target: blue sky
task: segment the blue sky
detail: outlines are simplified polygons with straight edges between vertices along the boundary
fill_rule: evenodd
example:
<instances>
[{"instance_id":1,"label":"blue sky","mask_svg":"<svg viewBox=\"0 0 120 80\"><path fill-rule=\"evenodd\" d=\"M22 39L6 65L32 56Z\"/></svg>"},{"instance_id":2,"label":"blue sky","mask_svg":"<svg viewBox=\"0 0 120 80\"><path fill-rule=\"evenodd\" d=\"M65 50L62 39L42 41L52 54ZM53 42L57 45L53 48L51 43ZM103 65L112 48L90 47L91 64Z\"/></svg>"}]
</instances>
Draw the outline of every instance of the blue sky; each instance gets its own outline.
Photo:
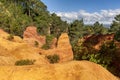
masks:
<instances>
[{"instance_id":1,"label":"blue sky","mask_svg":"<svg viewBox=\"0 0 120 80\"><path fill-rule=\"evenodd\" d=\"M80 19L83 18L86 24L87 23L95 23L93 22L98 21L105 24L110 24L114 18L116 16L114 15L120 14L120 0L40 0L43 1L46 6L47 4L48 9L50 12L54 12L64 20L70 22L76 19Z\"/></svg>"},{"instance_id":2,"label":"blue sky","mask_svg":"<svg viewBox=\"0 0 120 80\"><path fill-rule=\"evenodd\" d=\"M64 12L69 11L77 11L82 9L83 10L90 11L88 12L98 11L104 9L115 9L120 8L120 0L41 0L48 6L48 10L52 12L56 12L60 11Z\"/></svg>"}]
</instances>

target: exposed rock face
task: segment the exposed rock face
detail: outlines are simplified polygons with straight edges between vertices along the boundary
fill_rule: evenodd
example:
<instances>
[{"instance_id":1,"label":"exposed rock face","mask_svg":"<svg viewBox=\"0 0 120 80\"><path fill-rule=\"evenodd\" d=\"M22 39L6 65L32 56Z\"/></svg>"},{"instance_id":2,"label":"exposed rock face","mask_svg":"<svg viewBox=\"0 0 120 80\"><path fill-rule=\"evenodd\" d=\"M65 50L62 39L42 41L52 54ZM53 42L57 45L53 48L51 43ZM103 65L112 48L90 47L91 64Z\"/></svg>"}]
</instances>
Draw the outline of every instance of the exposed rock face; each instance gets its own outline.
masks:
<instances>
[{"instance_id":1,"label":"exposed rock face","mask_svg":"<svg viewBox=\"0 0 120 80\"><path fill-rule=\"evenodd\" d=\"M4 39L0 39L0 65L14 65L17 60L27 59L32 60L36 60L35 64L39 65L42 64L48 64L48 62L45 58L45 55L39 55L39 50L36 48L32 47L25 43L12 42Z\"/></svg>"},{"instance_id":2,"label":"exposed rock face","mask_svg":"<svg viewBox=\"0 0 120 80\"><path fill-rule=\"evenodd\" d=\"M71 62L60 64L49 65L49 64L38 66L0 66L0 80L118 80L118 79L105 69L101 66L91 62L85 61L73 61Z\"/></svg>"},{"instance_id":3,"label":"exposed rock face","mask_svg":"<svg viewBox=\"0 0 120 80\"><path fill-rule=\"evenodd\" d=\"M63 35L62 33L58 40L57 47L53 49L45 50L40 50L40 53L47 55L49 55L58 54L60 57L60 62L68 61L73 60L73 53L71 45L69 41L69 37L68 37L67 33L63 33Z\"/></svg>"},{"instance_id":4,"label":"exposed rock face","mask_svg":"<svg viewBox=\"0 0 120 80\"><path fill-rule=\"evenodd\" d=\"M19 37L17 36L13 36L14 38L13 40L9 40L6 38L10 35L9 34L4 32L5 31L0 31L1 35L0 33L0 65L15 65L15 63L17 60L28 59L32 60L36 60L35 64L39 65L42 64L48 64L49 62L45 59L45 55L41 55L39 54L39 50L37 48L30 46Z\"/></svg>"},{"instance_id":5,"label":"exposed rock face","mask_svg":"<svg viewBox=\"0 0 120 80\"><path fill-rule=\"evenodd\" d=\"M54 38L52 41L50 48L51 49L53 49L57 47L57 38Z\"/></svg>"},{"instance_id":6,"label":"exposed rock face","mask_svg":"<svg viewBox=\"0 0 120 80\"><path fill-rule=\"evenodd\" d=\"M85 61L72 61L59 64L48 64L50 63L46 60L45 56L46 55L56 54L58 54L60 57L60 62L68 61L73 59L73 55L72 48L69 41L68 35L65 33L62 34L58 40L58 44L55 48L47 50L42 50L41 49L42 54L41 54L39 54L39 48L34 47L30 46L19 37L18 36L14 36L14 39L11 41L6 38L10 35L2 31L0 31L1 35L0 33L0 80L118 80L118 79L105 69L101 66L91 62ZM16 66L14 65L17 60L22 60L20 59L25 59L36 60L35 65L29 66ZM46 54L44 55L42 55L43 54Z\"/></svg>"},{"instance_id":7,"label":"exposed rock face","mask_svg":"<svg viewBox=\"0 0 120 80\"><path fill-rule=\"evenodd\" d=\"M114 37L114 34L108 34L104 35L100 34L101 35L94 35L88 36L84 38L85 40L84 44L85 42L87 44L88 43L92 43L92 47L93 45L95 49L99 49L102 43L103 45L103 42L108 41L112 41Z\"/></svg>"},{"instance_id":8,"label":"exposed rock face","mask_svg":"<svg viewBox=\"0 0 120 80\"><path fill-rule=\"evenodd\" d=\"M39 44L39 47L41 47L46 43L45 36L42 36L38 35L37 30L37 28L33 26L29 26L29 28L28 26L24 32L23 37L24 41L33 46L35 46L35 42L36 40Z\"/></svg>"},{"instance_id":9,"label":"exposed rock face","mask_svg":"<svg viewBox=\"0 0 120 80\"><path fill-rule=\"evenodd\" d=\"M62 33L58 40L57 47L58 48L67 48L65 47L70 48L71 48L71 46L68 35L66 34L68 33Z\"/></svg>"},{"instance_id":10,"label":"exposed rock face","mask_svg":"<svg viewBox=\"0 0 120 80\"><path fill-rule=\"evenodd\" d=\"M67 33L63 33L63 35L62 33L58 40L57 47L57 51L59 55L60 53L61 61L66 61L73 60L73 54L72 47L70 43L69 38Z\"/></svg>"},{"instance_id":11,"label":"exposed rock face","mask_svg":"<svg viewBox=\"0 0 120 80\"><path fill-rule=\"evenodd\" d=\"M69 39L67 33L63 33L58 40L58 44L56 47L57 39L54 38L51 46L52 49L46 50L40 50L40 48L32 47L34 46L34 41L39 41L39 44L43 45L43 42L45 45L45 38L41 38L41 37L37 35L36 28L34 27L28 27L24 33L24 40L26 41L23 41L20 37L16 36L12 36L15 38L11 41L6 38L10 35L2 30L0 32L1 33L0 36L0 65L14 65L17 60L25 59L29 59L36 60L35 64L47 64L49 63L45 57L45 55L47 55L58 54L60 57L60 62L68 61L73 59L73 55L72 48L70 44ZM33 45L33 46L29 46L28 43L32 45Z\"/></svg>"},{"instance_id":12,"label":"exposed rock face","mask_svg":"<svg viewBox=\"0 0 120 80\"><path fill-rule=\"evenodd\" d=\"M48 55L58 54L60 57L60 62L68 61L73 59L73 54L71 45L69 41L69 37L68 37L67 33L63 33L58 40L58 43L56 38L53 39L52 44L50 47L52 49L46 50L40 50L40 52L38 53ZM24 41L33 46L35 46L35 42L36 40L39 44L39 47L42 47L46 42L46 41L45 37L40 36L37 34L36 27L30 26L31 27L27 27L27 28L24 32L24 36L23 34L24 38ZM56 45L57 42L57 47Z\"/></svg>"}]
</instances>

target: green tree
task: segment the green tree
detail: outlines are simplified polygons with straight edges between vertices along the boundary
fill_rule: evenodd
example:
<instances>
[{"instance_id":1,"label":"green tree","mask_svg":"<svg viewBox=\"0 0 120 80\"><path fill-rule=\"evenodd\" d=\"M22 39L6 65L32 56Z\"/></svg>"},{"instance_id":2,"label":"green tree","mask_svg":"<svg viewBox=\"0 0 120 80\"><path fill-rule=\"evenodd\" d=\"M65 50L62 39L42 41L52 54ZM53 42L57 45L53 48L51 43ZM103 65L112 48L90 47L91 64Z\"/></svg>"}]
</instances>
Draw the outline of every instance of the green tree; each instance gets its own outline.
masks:
<instances>
[{"instance_id":1,"label":"green tree","mask_svg":"<svg viewBox=\"0 0 120 80\"><path fill-rule=\"evenodd\" d=\"M44 3L39 0L1 0L0 3L0 11L1 9L0 14L0 27L4 29L6 31L12 34L21 36L21 38L24 30L25 30L26 26L33 24L37 26L38 30L39 33L43 34L47 34L47 31L49 26L48 26L50 22L49 17L50 19L50 15L48 11L47 12L47 7L48 6L44 5Z\"/></svg>"},{"instance_id":2,"label":"green tree","mask_svg":"<svg viewBox=\"0 0 120 80\"><path fill-rule=\"evenodd\" d=\"M40 34L45 35L49 35L51 34L55 36L56 37L57 37L63 32L67 32L68 25L66 21L62 21L60 17L59 17L55 14L50 14L48 10L47 12L47 6L40 0L0 0L0 27L4 29L6 31L12 34L21 36L22 37L23 32L28 25L33 25L37 26L37 30L39 33Z\"/></svg>"},{"instance_id":3,"label":"green tree","mask_svg":"<svg viewBox=\"0 0 120 80\"><path fill-rule=\"evenodd\" d=\"M1 7L0 18L1 16L0 21L0 27L6 31L12 34L22 36L23 31L27 25L31 22L31 17L30 19L27 15L23 14L23 12L21 8L23 8L21 6L17 6L13 3L8 4L5 2L6 3L1 3L1 5L0 9Z\"/></svg>"},{"instance_id":4,"label":"green tree","mask_svg":"<svg viewBox=\"0 0 120 80\"><path fill-rule=\"evenodd\" d=\"M95 22L93 25L94 34L106 34L108 31L108 29L103 26L103 24L98 23L100 22Z\"/></svg>"},{"instance_id":5,"label":"green tree","mask_svg":"<svg viewBox=\"0 0 120 80\"><path fill-rule=\"evenodd\" d=\"M83 46L83 41L79 40L78 42L74 43L72 49L73 49L74 57L75 60L82 60L82 56L86 54L88 54L88 52L87 48Z\"/></svg>"},{"instance_id":6,"label":"green tree","mask_svg":"<svg viewBox=\"0 0 120 80\"><path fill-rule=\"evenodd\" d=\"M73 43L77 41L79 41L77 40L83 36L83 32L84 24L83 20L75 20L74 22L73 20L73 24L72 22L68 29L69 34L71 42Z\"/></svg>"},{"instance_id":7,"label":"green tree","mask_svg":"<svg viewBox=\"0 0 120 80\"><path fill-rule=\"evenodd\" d=\"M82 30L84 31L83 36L94 34L94 30L92 25L85 25L84 29Z\"/></svg>"},{"instance_id":8,"label":"green tree","mask_svg":"<svg viewBox=\"0 0 120 80\"><path fill-rule=\"evenodd\" d=\"M113 33L117 33L115 32L118 31L120 28L120 13L119 15L115 15L117 16L113 19L115 19L110 27L110 30L109 31Z\"/></svg>"},{"instance_id":9,"label":"green tree","mask_svg":"<svg viewBox=\"0 0 120 80\"><path fill-rule=\"evenodd\" d=\"M42 12L40 15L35 17L34 20L35 25L36 24L38 32L43 35L49 35L50 34L49 30L50 31L49 27L50 29L51 19L51 18L49 14L46 12Z\"/></svg>"},{"instance_id":10,"label":"green tree","mask_svg":"<svg viewBox=\"0 0 120 80\"><path fill-rule=\"evenodd\" d=\"M120 42L120 29L116 31L118 32L115 33L114 39Z\"/></svg>"},{"instance_id":11,"label":"green tree","mask_svg":"<svg viewBox=\"0 0 120 80\"><path fill-rule=\"evenodd\" d=\"M50 34L51 34L58 38L62 32L67 32L68 25L66 21L62 21L60 17L59 17L54 13L52 14L51 15L52 21L50 25Z\"/></svg>"}]
</instances>

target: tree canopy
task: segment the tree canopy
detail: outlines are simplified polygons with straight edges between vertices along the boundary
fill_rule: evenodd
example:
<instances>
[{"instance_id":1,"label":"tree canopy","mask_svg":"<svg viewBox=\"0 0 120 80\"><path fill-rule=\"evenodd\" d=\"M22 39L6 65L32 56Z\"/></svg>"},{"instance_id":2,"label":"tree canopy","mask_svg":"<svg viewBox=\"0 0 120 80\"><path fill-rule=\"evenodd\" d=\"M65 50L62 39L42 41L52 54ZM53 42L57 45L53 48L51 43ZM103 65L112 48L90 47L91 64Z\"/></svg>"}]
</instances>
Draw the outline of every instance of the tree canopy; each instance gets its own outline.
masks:
<instances>
[{"instance_id":1,"label":"tree canopy","mask_svg":"<svg viewBox=\"0 0 120 80\"><path fill-rule=\"evenodd\" d=\"M40 0L1 0L0 3L0 11L1 9L0 16L0 27L6 31L12 34L21 36L22 37L23 32L28 25L33 25L37 26L37 29L40 34L45 35L49 35L50 33L56 36L57 38L61 33L62 32L64 31L68 28L66 27L68 24L64 21L62 21L60 17L58 17L55 13L51 14L49 12L47 9L47 6ZM66 26L64 26L65 24Z\"/></svg>"},{"instance_id":2,"label":"tree canopy","mask_svg":"<svg viewBox=\"0 0 120 80\"><path fill-rule=\"evenodd\" d=\"M114 33L118 30L120 29L120 13L119 15L115 15L117 16L113 19L115 19L110 27L110 32Z\"/></svg>"}]
</instances>

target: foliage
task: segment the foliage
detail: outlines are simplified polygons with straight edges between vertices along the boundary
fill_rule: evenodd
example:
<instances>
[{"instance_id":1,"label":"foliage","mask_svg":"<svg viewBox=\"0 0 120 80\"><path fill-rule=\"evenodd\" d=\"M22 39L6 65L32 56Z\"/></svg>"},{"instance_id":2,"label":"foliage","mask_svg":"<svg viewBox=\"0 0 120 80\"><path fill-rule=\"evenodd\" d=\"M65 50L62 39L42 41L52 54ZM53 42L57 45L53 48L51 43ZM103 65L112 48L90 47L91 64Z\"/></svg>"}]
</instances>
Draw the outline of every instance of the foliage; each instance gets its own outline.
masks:
<instances>
[{"instance_id":1,"label":"foliage","mask_svg":"<svg viewBox=\"0 0 120 80\"><path fill-rule=\"evenodd\" d=\"M59 55L55 54L53 55L49 55L45 57L50 61L48 62L55 64L53 63L58 63L60 59Z\"/></svg>"},{"instance_id":2,"label":"foliage","mask_svg":"<svg viewBox=\"0 0 120 80\"><path fill-rule=\"evenodd\" d=\"M76 60L81 60L83 55L88 53L87 50L88 49L84 47L82 41L80 40L74 44L72 48L73 48L74 58ZM84 52L84 53L83 54L83 52Z\"/></svg>"},{"instance_id":3,"label":"foliage","mask_svg":"<svg viewBox=\"0 0 120 80\"><path fill-rule=\"evenodd\" d=\"M102 23L101 25L99 22L96 22L92 25L84 25L83 19L79 20L76 20L72 22L68 28L68 31L71 43L73 44L77 42L79 38L83 38L81 37L86 36L92 34L98 35L99 34L107 34L108 32L108 28L105 28Z\"/></svg>"},{"instance_id":4,"label":"foliage","mask_svg":"<svg viewBox=\"0 0 120 80\"><path fill-rule=\"evenodd\" d=\"M99 51L95 51L94 49L90 47L90 45L86 47L82 44L84 43L79 42L75 45L73 46L74 58L76 60L86 60L94 62L101 65L106 68L110 71L114 73L115 75L116 71L112 70L115 69L115 66L112 65L114 60L116 59L116 55L115 54L117 50L116 46L114 42L115 41L109 41L111 42L107 42L102 45Z\"/></svg>"},{"instance_id":5,"label":"foliage","mask_svg":"<svg viewBox=\"0 0 120 80\"><path fill-rule=\"evenodd\" d=\"M108 29L103 26L103 24L98 23L100 22L95 22L93 25L94 34L106 34L108 31Z\"/></svg>"},{"instance_id":6,"label":"foliage","mask_svg":"<svg viewBox=\"0 0 120 80\"><path fill-rule=\"evenodd\" d=\"M11 41L12 40L14 39L14 36L11 34L6 38Z\"/></svg>"},{"instance_id":7,"label":"foliage","mask_svg":"<svg viewBox=\"0 0 120 80\"><path fill-rule=\"evenodd\" d=\"M83 19L81 20L76 20L72 22L74 23L71 23L71 24L68 28L69 35L71 43L76 43L74 42L79 41L77 40L83 36L83 30L84 24Z\"/></svg>"},{"instance_id":8,"label":"foliage","mask_svg":"<svg viewBox=\"0 0 120 80\"><path fill-rule=\"evenodd\" d=\"M9 2L3 2L5 3L0 3L2 4L0 8L2 11L0 13L1 18L0 19L0 27L6 31L12 34L21 36L22 38L22 34L25 28L29 23L30 22L30 18L26 16L28 15L23 14L23 11L21 6L17 6L13 3L6 4Z\"/></svg>"},{"instance_id":9,"label":"foliage","mask_svg":"<svg viewBox=\"0 0 120 80\"><path fill-rule=\"evenodd\" d=\"M39 45L38 41L35 41L34 44L37 48Z\"/></svg>"},{"instance_id":10,"label":"foliage","mask_svg":"<svg viewBox=\"0 0 120 80\"><path fill-rule=\"evenodd\" d=\"M85 27L84 26L84 31L83 36L85 36L94 34L94 30L92 25L84 25Z\"/></svg>"},{"instance_id":11,"label":"foliage","mask_svg":"<svg viewBox=\"0 0 120 80\"><path fill-rule=\"evenodd\" d=\"M47 6L40 0L27 0L29 1L23 0L1 0L0 3L0 27L6 31L12 34L17 35L22 37L23 33L23 32L27 26L32 25L38 26L37 27L37 31L38 29L39 34L45 35L49 35L52 34L56 37L60 37L59 36L61 33L66 31L67 29L68 24L64 21L62 21L60 17L59 17L54 13L55 14L50 14L48 10L47 12Z\"/></svg>"},{"instance_id":12,"label":"foliage","mask_svg":"<svg viewBox=\"0 0 120 80\"><path fill-rule=\"evenodd\" d=\"M44 44L41 48L46 50L50 49L50 46L48 44Z\"/></svg>"},{"instance_id":13,"label":"foliage","mask_svg":"<svg viewBox=\"0 0 120 80\"><path fill-rule=\"evenodd\" d=\"M52 41L54 38L55 37L51 35L47 35L46 38L46 44L43 45L42 48L43 49L47 50L48 48L49 50L52 43Z\"/></svg>"},{"instance_id":14,"label":"foliage","mask_svg":"<svg viewBox=\"0 0 120 80\"><path fill-rule=\"evenodd\" d=\"M35 61L36 60L31 60L28 59L24 60L20 60L15 62L15 65L19 66L26 65L33 65Z\"/></svg>"},{"instance_id":15,"label":"foliage","mask_svg":"<svg viewBox=\"0 0 120 80\"><path fill-rule=\"evenodd\" d=\"M50 33L57 38L59 37L61 33L66 32L67 32L67 29L69 25L68 25L66 21L62 21L60 17L58 17L54 12L52 15L51 13L51 18L52 20L50 26Z\"/></svg>"},{"instance_id":16,"label":"foliage","mask_svg":"<svg viewBox=\"0 0 120 80\"><path fill-rule=\"evenodd\" d=\"M120 28L120 13L119 15L115 15L117 16L113 19L115 19L112 24L111 23L110 30L109 31L113 33L117 33L115 32L118 31Z\"/></svg>"},{"instance_id":17,"label":"foliage","mask_svg":"<svg viewBox=\"0 0 120 80\"><path fill-rule=\"evenodd\" d=\"M114 38L115 40L120 42L120 29L118 30L117 31L115 34Z\"/></svg>"},{"instance_id":18,"label":"foliage","mask_svg":"<svg viewBox=\"0 0 120 80\"><path fill-rule=\"evenodd\" d=\"M106 64L107 69L115 75L118 76L120 76L119 71L118 65L117 67L115 63L117 62L118 64L120 61L118 58L118 54L117 56L118 52L117 53L118 49L115 44L114 41L110 41L112 42L107 42L107 43L102 45L101 48L102 49L98 52L101 52L101 58L104 62L104 64ZM120 58L120 57L119 56L119 58Z\"/></svg>"}]
</instances>

